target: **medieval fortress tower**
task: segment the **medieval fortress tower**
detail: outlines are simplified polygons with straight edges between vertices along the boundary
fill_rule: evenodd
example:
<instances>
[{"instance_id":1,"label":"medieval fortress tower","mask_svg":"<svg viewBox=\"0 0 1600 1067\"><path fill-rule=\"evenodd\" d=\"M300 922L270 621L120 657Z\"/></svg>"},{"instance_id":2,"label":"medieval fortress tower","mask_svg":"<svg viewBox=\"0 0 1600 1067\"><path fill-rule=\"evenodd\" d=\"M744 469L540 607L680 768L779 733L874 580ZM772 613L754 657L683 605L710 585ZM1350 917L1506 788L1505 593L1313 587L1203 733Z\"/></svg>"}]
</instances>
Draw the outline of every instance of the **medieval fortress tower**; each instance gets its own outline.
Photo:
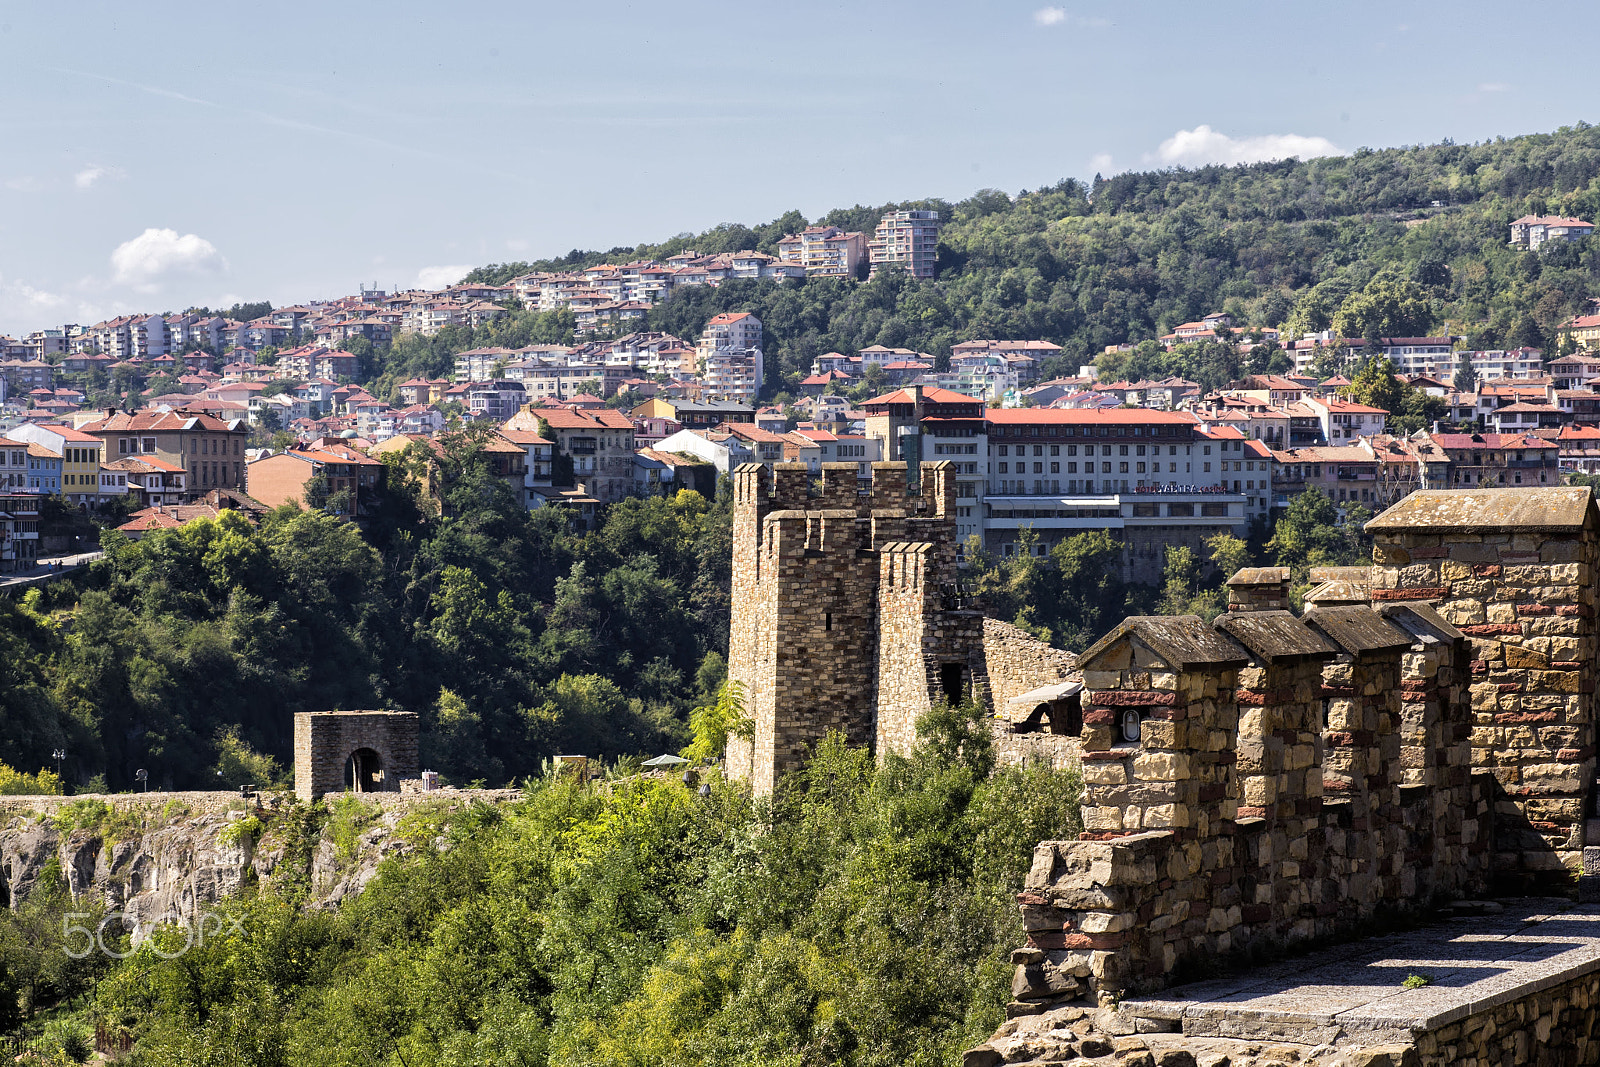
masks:
<instances>
[{"instance_id":1,"label":"medieval fortress tower","mask_svg":"<svg viewBox=\"0 0 1600 1067\"><path fill-rule=\"evenodd\" d=\"M756 725L753 741L731 741L727 767L735 777L749 778L758 794L770 793L779 777L802 764L809 750L832 729L879 752L908 749L914 740L916 719L944 697L954 703L975 692L993 709L1016 696L1067 678L1073 658L967 605L957 586L955 531L955 465L944 461L921 465L920 488L908 486L906 462L873 463L870 487L862 489L854 463L823 464L819 496L810 494L810 474L805 464L743 464L734 471L732 594L734 604L728 676L743 685L746 710Z\"/></svg>"}]
</instances>

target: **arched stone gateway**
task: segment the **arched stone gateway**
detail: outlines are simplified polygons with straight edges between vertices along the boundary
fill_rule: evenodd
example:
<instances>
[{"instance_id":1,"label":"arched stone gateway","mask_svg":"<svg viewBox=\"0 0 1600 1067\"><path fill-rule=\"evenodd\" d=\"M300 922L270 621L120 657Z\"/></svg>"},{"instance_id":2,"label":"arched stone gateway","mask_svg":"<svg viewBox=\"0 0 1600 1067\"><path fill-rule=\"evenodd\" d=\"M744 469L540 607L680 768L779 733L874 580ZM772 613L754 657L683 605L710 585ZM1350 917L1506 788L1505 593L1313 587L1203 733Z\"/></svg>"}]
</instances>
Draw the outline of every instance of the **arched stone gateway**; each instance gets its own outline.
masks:
<instances>
[{"instance_id":1,"label":"arched stone gateway","mask_svg":"<svg viewBox=\"0 0 1600 1067\"><path fill-rule=\"evenodd\" d=\"M296 793L307 801L331 792L397 792L403 779L419 777L418 735L419 723L416 713L383 711L334 711L295 714L295 771Z\"/></svg>"},{"instance_id":2,"label":"arched stone gateway","mask_svg":"<svg viewBox=\"0 0 1600 1067\"><path fill-rule=\"evenodd\" d=\"M366 793L382 791L384 779L384 769L381 755L372 748L364 747L354 750L346 760L344 779L347 791Z\"/></svg>"}]
</instances>

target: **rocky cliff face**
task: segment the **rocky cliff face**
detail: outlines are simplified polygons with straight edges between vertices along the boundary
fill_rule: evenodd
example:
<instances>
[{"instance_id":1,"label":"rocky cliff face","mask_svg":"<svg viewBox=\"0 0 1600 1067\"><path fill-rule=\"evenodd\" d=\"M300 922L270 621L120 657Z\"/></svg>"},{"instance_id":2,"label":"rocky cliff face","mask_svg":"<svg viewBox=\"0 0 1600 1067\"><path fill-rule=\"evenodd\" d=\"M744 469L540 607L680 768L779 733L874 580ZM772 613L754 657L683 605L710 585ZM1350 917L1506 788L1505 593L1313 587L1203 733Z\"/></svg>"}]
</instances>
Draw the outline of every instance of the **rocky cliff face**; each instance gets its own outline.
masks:
<instances>
[{"instance_id":1,"label":"rocky cliff face","mask_svg":"<svg viewBox=\"0 0 1600 1067\"><path fill-rule=\"evenodd\" d=\"M519 795L513 791L444 791L418 795L380 794L352 801L303 805L287 794L265 794L246 802L234 793L182 793L79 797L0 797L0 901L15 909L46 884L62 884L75 902L119 914L137 944L163 923L183 923L195 930L212 904L256 888L278 892L312 907L330 907L360 891L376 876L381 860L410 850L405 815L424 806L449 810L477 799L503 803Z\"/></svg>"}]
</instances>

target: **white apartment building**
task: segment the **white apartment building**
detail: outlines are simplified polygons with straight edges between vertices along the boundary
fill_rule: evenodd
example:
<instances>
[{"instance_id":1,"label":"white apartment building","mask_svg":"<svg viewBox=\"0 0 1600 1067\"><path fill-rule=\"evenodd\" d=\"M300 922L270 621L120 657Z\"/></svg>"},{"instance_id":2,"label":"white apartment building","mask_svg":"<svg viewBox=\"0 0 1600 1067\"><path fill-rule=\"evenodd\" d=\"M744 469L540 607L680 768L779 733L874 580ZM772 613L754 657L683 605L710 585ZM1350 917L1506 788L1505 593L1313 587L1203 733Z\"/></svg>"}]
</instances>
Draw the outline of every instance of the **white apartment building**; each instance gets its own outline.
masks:
<instances>
[{"instance_id":1,"label":"white apartment building","mask_svg":"<svg viewBox=\"0 0 1600 1067\"><path fill-rule=\"evenodd\" d=\"M855 277L859 265L867 257L867 243L864 233L848 232L833 226L811 226L797 234L788 235L779 242L779 254L783 261L800 265L808 275L850 277Z\"/></svg>"},{"instance_id":2,"label":"white apartment building","mask_svg":"<svg viewBox=\"0 0 1600 1067\"><path fill-rule=\"evenodd\" d=\"M867 247L873 271L884 265L897 264L904 266L913 277L932 279L935 273L936 249L941 224L937 212L919 210L894 212L884 215Z\"/></svg>"}]
</instances>

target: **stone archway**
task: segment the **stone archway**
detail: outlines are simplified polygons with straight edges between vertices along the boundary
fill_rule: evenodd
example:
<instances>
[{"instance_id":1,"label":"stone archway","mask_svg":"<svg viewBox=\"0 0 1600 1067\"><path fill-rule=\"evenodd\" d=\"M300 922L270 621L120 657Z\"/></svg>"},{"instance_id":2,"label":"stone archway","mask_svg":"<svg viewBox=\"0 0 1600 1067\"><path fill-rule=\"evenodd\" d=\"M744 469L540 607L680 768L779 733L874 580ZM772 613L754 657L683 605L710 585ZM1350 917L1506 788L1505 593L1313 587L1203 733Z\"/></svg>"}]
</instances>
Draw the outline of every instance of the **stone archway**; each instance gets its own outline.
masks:
<instances>
[{"instance_id":1,"label":"stone archway","mask_svg":"<svg viewBox=\"0 0 1600 1067\"><path fill-rule=\"evenodd\" d=\"M398 792L403 780L418 777L418 718L415 713L379 711L337 711L329 712L303 712L295 714L295 777L297 794L308 801L328 793L355 792Z\"/></svg>"},{"instance_id":2,"label":"stone archway","mask_svg":"<svg viewBox=\"0 0 1600 1067\"><path fill-rule=\"evenodd\" d=\"M369 747L361 747L352 751L345 761L344 782L347 790L358 793L367 793L383 791L385 774L382 757L377 750Z\"/></svg>"}]
</instances>

